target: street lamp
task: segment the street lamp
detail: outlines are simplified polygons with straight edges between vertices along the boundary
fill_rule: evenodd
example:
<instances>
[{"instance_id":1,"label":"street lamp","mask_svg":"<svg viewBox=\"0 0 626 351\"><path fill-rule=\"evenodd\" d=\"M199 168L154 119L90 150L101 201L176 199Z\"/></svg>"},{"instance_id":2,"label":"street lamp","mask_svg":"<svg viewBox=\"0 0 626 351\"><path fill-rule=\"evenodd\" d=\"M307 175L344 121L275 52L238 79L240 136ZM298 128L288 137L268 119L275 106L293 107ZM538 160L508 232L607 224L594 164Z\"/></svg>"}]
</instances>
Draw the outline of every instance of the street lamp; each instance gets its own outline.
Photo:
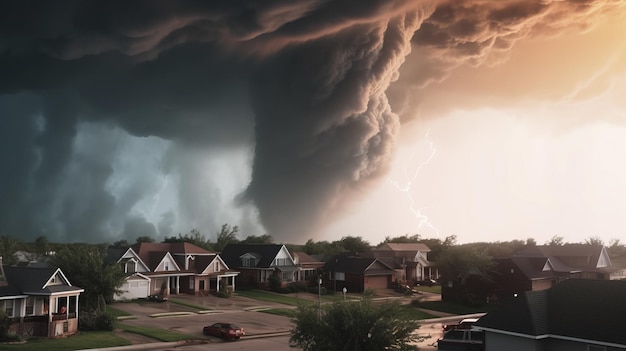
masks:
<instances>
[{"instance_id":1,"label":"street lamp","mask_svg":"<svg viewBox=\"0 0 626 351\"><path fill-rule=\"evenodd\" d=\"M321 291L322 279L320 274L318 282L318 298L319 302L318 313L318 317L321 321Z\"/></svg>"}]
</instances>

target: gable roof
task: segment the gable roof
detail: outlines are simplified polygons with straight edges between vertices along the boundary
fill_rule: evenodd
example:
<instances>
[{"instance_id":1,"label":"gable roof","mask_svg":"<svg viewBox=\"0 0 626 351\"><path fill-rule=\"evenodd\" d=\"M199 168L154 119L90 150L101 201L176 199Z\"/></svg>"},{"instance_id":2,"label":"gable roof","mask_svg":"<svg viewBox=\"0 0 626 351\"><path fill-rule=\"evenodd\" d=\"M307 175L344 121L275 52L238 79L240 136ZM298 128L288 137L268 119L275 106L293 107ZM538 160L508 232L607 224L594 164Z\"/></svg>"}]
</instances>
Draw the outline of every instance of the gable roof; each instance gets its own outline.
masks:
<instances>
[{"instance_id":1,"label":"gable roof","mask_svg":"<svg viewBox=\"0 0 626 351\"><path fill-rule=\"evenodd\" d=\"M418 252L416 251L425 252L431 252L430 248L425 244L421 243L384 243L375 250L382 250L403 251L407 251Z\"/></svg>"},{"instance_id":2,"label":"gable roof","mask_svg":"<svg viewBox=\"0 0 626 351\"><path fill-rule=\"evenodd\" d=\"M227 244L220 254L223 260L229 267L233 268L242 266L242 262L240 257L246 254L251 254L260 259L256 266L258 268L270 268L274 261L274 260L284 245L280 244Z\"/></svg>"},{"instance_id":3,"label":"gable roof","mask_svg":"<svg viewBox=\"0 0 626 351\"><path fill-rule=\"evenodd\" d=\"M49 295L61 292L82 292L83 289L71 285L60 269L56 268L39 268L27 267L3 266L9 289L4 289L0 290L0 296L10 296L3 294L13 292L13 295L17 294L38 295ZM51 278L58 275L63 279L64 284L48 284Z\"/></svg>"},{"instance_id":4,"label":"gable roof","mask_svg":"<svg viewBox=\"0 0 626 351\"><path fill-rule=\"evenodd\" d=\"M548 258L555 271L564 272L581 271L579 270L592 271L603 270L598 266L601 256L607 259L607 265L610 266L610 262L606 248L602 245L576 244L566 244L564 245L547 245L527 247L519 251L512 256L517 257L543 257Z\"/></svg>"},{"instance_id":5,"label":"gable roof","mask_svg":"<svg viewBox=\"0 0 626 351\"><path fill-rule=\"evenodd\" d=\"M623 298L626 294L626 281L604 280L571 279L563 282L548 290L525 292L505 303L497 310L490 312L479 320L476 326L489 331L519 334L521 336L536 338L546 337L584 340L626 345L626 333L624 333L623 318L626 314L626 303Z\"/></svg>"},{"instance_id":6,"label":"gable roof","mask_svg":"<svg viewBox=\"0 0 626 351\"><path fill-rule=\"evenodd\" d=\"M131 248L137 255L148 267L152 271L157 268L158 265L166 255L168 253L173 256L178 255L205 255L210 256L216 253L209 251L187 242L167 243L155 243L141 242L131 246ZM180 266L181 260L175 263Z\"/></svg>"},{"instance_id":7,"label":"gable roof","mask_svg":"<svg viewBox=\"0 0 626 351\"><path fill-rule=\"evenodd\" d=\"M328 271L337 271L345 273L361 274L370 273L383 273L396 274L392 267L381 261L375 258L338 255L329 260L324 266L324 269Z\"/></svg>"},{"instance_id":8,"label":"gable roof","mask_svg":"<svg viewBox=\"0 0 626 351\"><path fill-rule=\"evenodd\" d=\"M296 252L292 252L292 255L295 261L297 256L298 264L322 264L323 262L318 259L311 256L305 253L305 252L298 251Z\"/></svg>"}]
</instances>

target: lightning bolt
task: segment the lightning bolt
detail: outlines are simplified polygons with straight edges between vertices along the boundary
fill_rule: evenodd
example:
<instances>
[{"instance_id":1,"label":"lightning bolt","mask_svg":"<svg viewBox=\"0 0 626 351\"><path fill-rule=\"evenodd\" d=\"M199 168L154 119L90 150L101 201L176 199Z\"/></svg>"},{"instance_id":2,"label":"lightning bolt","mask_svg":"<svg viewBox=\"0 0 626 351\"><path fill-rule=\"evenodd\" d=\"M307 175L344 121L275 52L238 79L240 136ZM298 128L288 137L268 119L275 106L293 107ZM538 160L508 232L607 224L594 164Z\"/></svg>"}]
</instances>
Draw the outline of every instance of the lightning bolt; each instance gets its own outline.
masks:
<instances>
[{"instance_id":1,"label":"lightning bolt","mask_svg":"<svg viewBox=\"0 0 626 351\"><path fill-rule=\"evenodd\" d=\"M436 153L436 149L433 142L429 139L430 129L428 129L425 135L425 139L430 151L427 157L422 161L411 175L409 175L408 167L405 163L404 172L405 177L407 180L402 187L398 181L390 179L390 183L397 189L406 195L410 203L409 211L414 214L418 221L418 230L424 227L432 229L438 237L440 234L439 230L430 222L428 216L423 211L429 207L416 208L416 204L412 192L412 187L417 178L424 167L427 166L434 157Z\"/></svg>"}]
</instances>

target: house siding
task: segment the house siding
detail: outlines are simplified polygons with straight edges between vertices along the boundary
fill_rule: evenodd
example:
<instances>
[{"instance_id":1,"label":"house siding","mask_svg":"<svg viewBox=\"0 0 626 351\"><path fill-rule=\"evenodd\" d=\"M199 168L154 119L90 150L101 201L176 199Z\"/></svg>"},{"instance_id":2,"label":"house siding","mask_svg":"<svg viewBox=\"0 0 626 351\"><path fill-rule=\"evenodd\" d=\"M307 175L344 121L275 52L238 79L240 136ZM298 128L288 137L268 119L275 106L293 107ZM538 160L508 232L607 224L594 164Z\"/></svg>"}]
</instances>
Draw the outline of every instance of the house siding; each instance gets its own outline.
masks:
<instances>
[{"instance_id":1,"label":"house siding","mask_svg":"<svg viewBox=\"0 0 626 351\"><path fill-rule=\"evenodd\" d=\"M564 340L552 338L545 340L546 346L545 350L554 351L588 351L588 346L595 344L574 341ZM623 348L606 347L606 351L623 351Z\"/></svg>"},{"instance_id":2,"label":"house siding","mask_svg":"<svg viewBox=\"0 0 626 351\"><path fill-rule=\"evenodd\" d=\"M485 351L500 351L504 350L509 351L548 351L544 347L540 340L538 340L490 332L485 332Z\"/></svg>"}]
</instances>

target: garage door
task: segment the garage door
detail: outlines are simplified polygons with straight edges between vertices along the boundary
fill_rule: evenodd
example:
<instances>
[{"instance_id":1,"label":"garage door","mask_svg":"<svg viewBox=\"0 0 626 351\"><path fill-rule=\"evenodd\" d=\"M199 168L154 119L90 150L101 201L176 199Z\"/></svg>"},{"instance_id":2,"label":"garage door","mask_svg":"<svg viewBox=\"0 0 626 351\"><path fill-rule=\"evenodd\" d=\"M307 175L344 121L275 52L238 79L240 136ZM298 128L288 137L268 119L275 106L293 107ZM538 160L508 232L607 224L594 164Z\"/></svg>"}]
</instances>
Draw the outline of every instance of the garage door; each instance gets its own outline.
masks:
<instances>
[{"instance_id":1,"label":"garage door","mask_svg":"<svg viewBox=\"0 0 626 351\"><path fill-rule=\"evenodd\" d=\"M141 298L145 298L149 293L149 282L145 280L131 280L125 282L120 288L123 292L120 294L115 296L114 300L129 300Z\"/></svg>"},{"instance_id":2,"label":"garage door","mask_svg":"<svg viewBox=\"0 0 626 351\"><path fill-rule=\"evenodd\" d=\"M365 288L368 289L379 289L388 288L388 277L389 276L386 275L382 276L368 276L364 279L366 279Z\"/></svg>"}]
</instances>

